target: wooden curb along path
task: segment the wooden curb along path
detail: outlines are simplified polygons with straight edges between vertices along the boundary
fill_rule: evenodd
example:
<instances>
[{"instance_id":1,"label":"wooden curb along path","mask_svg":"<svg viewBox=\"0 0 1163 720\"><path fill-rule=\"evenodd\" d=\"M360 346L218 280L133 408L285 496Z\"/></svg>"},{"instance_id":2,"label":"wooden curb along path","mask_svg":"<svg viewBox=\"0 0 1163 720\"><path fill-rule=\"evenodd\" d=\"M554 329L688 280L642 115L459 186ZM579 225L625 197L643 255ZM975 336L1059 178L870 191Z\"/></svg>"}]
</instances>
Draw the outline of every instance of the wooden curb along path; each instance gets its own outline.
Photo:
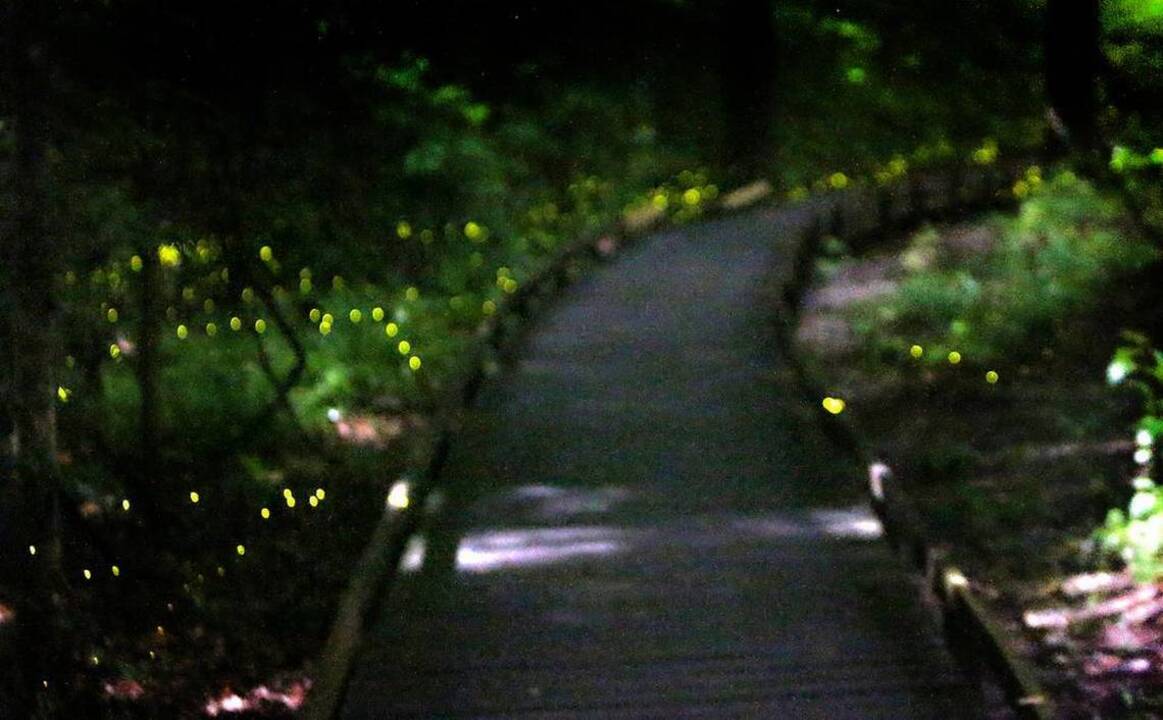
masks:
<instances>
[{"instance_id":1,"label":"wooden curb along path","mask_svg":"<svg viewBox=\"0 0 1163 720\"><path fill-rule=\"evenodd\" d=\"M800 249L794 280L785 288L778 331L779 340L795 367L803 395L812 403L833 440L868 472L868 497L891 547L923 580L923 584L937 604L947 640L958 659L973 672L1001 685L1007 703L1019 717L1046 720L1056 717L1053 704L1036 677L1036 672L1015 648L1011 633L974 591L970 580L930 538L926 523L895 477L892 468L871 453L859 430L843 416L829 414L815 402L823 396L822 384L800 363L792 347L801 299L808 288L820 238L830 233L860 250L888 237L880 223L852 223L853 210L840 199ZM923 217L981 209L991 204L1008 204L1007 198L997 202L996 190L1008 188L1007 180L1021 174L1018 165L996 176L981 176L968 186L974 188L968 196L949 191L957 186L953 178L931 182L924 206L927 210L904 222L893 222L897 229ZM884 199L878 199L879 206L884 208Z\"/></svg>"},{"instance_id":2,"label":"wooden curb along path","mask_svg":"<svg viewBox=\"0 0 1163 720\"><path fill-rule=\"evenodd\" d=\"M540 272L525 282L479 330L470 372L451 385L437 406L431 431L417 443L413 474L407 480L404 500L386 508L352 574L327 641L313 669L314 685L302 715L310 720L328 720L336 716L342 704L353 663L371 613L394 580L406 544L419 525L427 497L443 467L463 409L474 399L494 351L509 347L535 312L580 274L587 263L607 256L618 246L655 229L663 221L660 213L630 218L608 233L581 239L565 248ZM794 275L785 293L781 309L784 342L820 238L827 233L851 240L871 238L923 218L998 201L1015 175L1014 168L994 167L915 174L900 183L875 189L858 187L810 199L785 211L810 212L816 228L800 245ZM993 628L965 583L949 583L960 576L943 567L939 597L948 598L947 627L958 630L953 637L974 636L974 642L981 642L975 628ZM909 545L915 542L895 505L895 489L875 503L890 537ZM771 192L759 183L726 195L715 212L728 212L764 199ZM861 459L860 444L851 432L841 429L839 439ZM1028 682L1013 693L1018 699L1032 697ZM937 566L934 554L924 551L926 565ZM1002 643L995 641L983 647L998 647L1007 658ZM834 422L824 427L844 427ZM1023 676L1018 669L1009 675Z\"/></svg>"}]
</instances>

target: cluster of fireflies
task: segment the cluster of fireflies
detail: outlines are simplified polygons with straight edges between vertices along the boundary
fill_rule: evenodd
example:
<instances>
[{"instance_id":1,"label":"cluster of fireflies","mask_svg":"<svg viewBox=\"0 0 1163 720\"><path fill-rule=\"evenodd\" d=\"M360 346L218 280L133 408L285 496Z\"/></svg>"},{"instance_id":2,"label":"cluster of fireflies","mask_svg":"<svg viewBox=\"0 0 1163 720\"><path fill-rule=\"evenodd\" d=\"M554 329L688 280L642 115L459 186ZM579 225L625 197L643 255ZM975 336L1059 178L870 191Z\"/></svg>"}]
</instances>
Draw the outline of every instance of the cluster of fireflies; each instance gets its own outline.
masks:
<instances>
[{"instance_id":1,"label":"cluster of fireflies","mask_svg":"<svg viewBox=\"0 0 1163 720\"><path fill-rule=\"evenodd\" d=\"M955 366L961 364L963 357L962 352L955 350L947 352L946 359L949 364ZM912 344L908 351L911 358L916 359L920 359L925 355L925 350L923 346L918 344ZM985 372L984 377L985 381L991 385L997 384L1000 379L1000 375L996 370L990 369Z\"/></svg>"},{"instance_id":2,"label":"cluster of fireflies","mask_svg":"<svg viewBox=\"0 0 1163 720\"><path fill-rule=\"evenodd\" d=\"M183 318L183 307L198 306L207 314L213 313L219 305L207 293L220 293L230 279L230 268L222 267L207 273L198 267L220 258L221 248L211 239L198 241L193 248L175 243L161 243L156 248L156 263L162 268L193 275L192 282L179 288L180 302L165 309L165 318L171 322L168 336L180 342L192 342L199 336L218 338L221 326L237 334L249 331L262 337L270 328L270 318L247 313L232 314L221 320ZM335 316L343 317L355 327L369 320L379 326L401 356L407 370L417 373L426 364L415 348L415 339L403 338L402 324L412 313L399 305L394 314L382 305L368 308L352 307L333 313L318 307L311 308L307 316L323 338L340 329ZM477 220L469 220L457 228L446 226L446 230L482 247L491 237L490 227ZM448 306L457 312L468 307L478 308L478 318L494 315L499 308L496 299L484 298L477 307L468 303L471 296L454 295L448 298ZM115 267L93 271L93 284L107 284L115 298L121 298L122 276ZM137 351L133 342L121 335L107 345L109 358L116 363ZM505 294L513 294L519 287L519 280L510 268L502 266L497 270L495 287ZM124 312L111 301L102 303L103 318L111 325L123 327ZM269 245L262 245L257 252L258 258L277 276L280 270L275 250ZM303 295L312 292L315 279L310 269L305 267L298 271L298 289ZM242 307L255 305L260 297L254 287L246 286L236 295ZM682 199L688 205L701 203L707 194L706 189L687 187ZM400 239L411 238L417 232L408 221L401 219L394 228ZM140 274L146 264L141 254L133 254L126 263L130 271ZM421 292L417 286L403 288L403 303L420 302ZM288 296L281 286L275 284L263 298L267 302ZM483 252L473 251L469 257L469 265L475 269L486 263ZM550 222L557 217L557 210L547 206L539 216L542 222ZM60 403L68 402L72 391L62 386L57 390ZM343 290L347 286L342 277L334 275L331 284L334 290ZM434 237L432 230L422 229L417 234L427 243ZM76 272L68 271L66 282L76 283ZM285 326L280 323L279 330L285 332ZM588 184L598 187L596 180Z\"/></svg>"}]
</instances>

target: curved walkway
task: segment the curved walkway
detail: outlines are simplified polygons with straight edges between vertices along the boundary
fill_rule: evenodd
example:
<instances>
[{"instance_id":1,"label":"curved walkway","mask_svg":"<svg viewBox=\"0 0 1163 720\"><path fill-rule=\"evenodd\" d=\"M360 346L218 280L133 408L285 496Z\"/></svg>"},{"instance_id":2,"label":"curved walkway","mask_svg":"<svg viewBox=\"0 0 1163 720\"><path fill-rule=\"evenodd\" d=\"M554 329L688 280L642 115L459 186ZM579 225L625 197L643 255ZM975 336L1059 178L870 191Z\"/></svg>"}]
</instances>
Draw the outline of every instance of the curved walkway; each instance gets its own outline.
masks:
<instances>
[{"instance_id":1,"label":"curved walkway","mask_svg":"<svg viewBox=\"0 0 1163 720\"><path fill-rule=\"evenodd\" d=\"M763 211L657 234L576 284L540 318L514 361L484 386L442 473L445 502L431 513L423 542L415 541L353 673L343 718L650 718L697 717L830 718L973 718L980 699L961 677L879 535L879 526L862 503L856 474L817 429L815 409L804 406L774 339L770 289L780 287L810 216L801 210Z\"/></svg>"}]
</instances>

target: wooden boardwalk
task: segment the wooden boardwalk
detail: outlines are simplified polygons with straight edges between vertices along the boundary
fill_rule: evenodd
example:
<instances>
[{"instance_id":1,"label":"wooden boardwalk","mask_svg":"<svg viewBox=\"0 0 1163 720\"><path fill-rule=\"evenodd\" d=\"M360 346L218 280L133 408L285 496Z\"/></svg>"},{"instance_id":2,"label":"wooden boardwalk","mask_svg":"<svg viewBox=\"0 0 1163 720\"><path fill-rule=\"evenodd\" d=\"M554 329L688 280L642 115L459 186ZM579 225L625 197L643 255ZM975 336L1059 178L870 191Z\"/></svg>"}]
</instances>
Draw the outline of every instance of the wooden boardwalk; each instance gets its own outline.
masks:
<instances>
[{"instance_id":1,"label":"wooden boardwalk","mask_svg":"<svg viewBox=\"0 0 1163 720\"><path fill-rule=\"evenodd\" d=\"M513 363L485 385L442 474L445 502L429 516L423 542L414 542L353 672L343 718L978 718L981 697L959 673L904 575L878 537L879 525L861 502L859 476L819 432L814 409L803 404L775 342L771 293L790 275L793 252L810 219L807 210L764 211L657 234L571 288L538 322Z\"/></svg>"}]
</instances>

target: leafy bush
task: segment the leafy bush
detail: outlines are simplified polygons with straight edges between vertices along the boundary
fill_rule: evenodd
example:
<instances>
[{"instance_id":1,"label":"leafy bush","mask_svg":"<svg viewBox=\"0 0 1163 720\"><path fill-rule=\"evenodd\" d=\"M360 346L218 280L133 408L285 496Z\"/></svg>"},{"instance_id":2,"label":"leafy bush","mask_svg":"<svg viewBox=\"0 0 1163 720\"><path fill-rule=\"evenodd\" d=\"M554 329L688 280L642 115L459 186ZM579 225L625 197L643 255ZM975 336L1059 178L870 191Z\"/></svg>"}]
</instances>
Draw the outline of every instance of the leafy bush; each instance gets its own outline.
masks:
<instances>
[{"instance_id":1,"label":"leafy bush","mask_svg":"<svg viewBox=\"0 0 1163 720\"><path fill-rule=\"evenodd\" d=\"M1154 580L1163 575L1163 489L1157 484L1155 476L1155 445L1163 430L1163 354L1151 347L1147 338L1136 333L1125 333L1126 344L1117 349L1107 370L1108 383L1133 388L1142 395L1144 415L1138 422L1135 434L1136 449L1134 455L1137 472L1131 483L1134 491L1125 511L1115 508L1108 512L1104 525L1096 534L1097 545L1100 550L1130 568L1133 574L1141 580Z\"/></svg>"},{"instance_id":2,"label":"leafy bush","mask_svg":"<svg viewBox=\"0 0 1163 720\"><path fill-rule=\"evenodd\" d=\"M1035 355L1070 328L1073 319L1087 314L1118 279L1154 260L1157 251L1128 231L1119 205L1066 170L1044 183L1039 168L1031 168L1012 190L1023 200L1016 216L996 216L988 221L985 245L955 252L940 246L940 236L931 227L915 234L903 256L900 288L885 300L871 301L863 307L858 325L873 346L901 358L914 343L926 349L920 362L943 363L953 350L968 362L983 366L1020 362Z\"/></svg>"}]
</instances>

